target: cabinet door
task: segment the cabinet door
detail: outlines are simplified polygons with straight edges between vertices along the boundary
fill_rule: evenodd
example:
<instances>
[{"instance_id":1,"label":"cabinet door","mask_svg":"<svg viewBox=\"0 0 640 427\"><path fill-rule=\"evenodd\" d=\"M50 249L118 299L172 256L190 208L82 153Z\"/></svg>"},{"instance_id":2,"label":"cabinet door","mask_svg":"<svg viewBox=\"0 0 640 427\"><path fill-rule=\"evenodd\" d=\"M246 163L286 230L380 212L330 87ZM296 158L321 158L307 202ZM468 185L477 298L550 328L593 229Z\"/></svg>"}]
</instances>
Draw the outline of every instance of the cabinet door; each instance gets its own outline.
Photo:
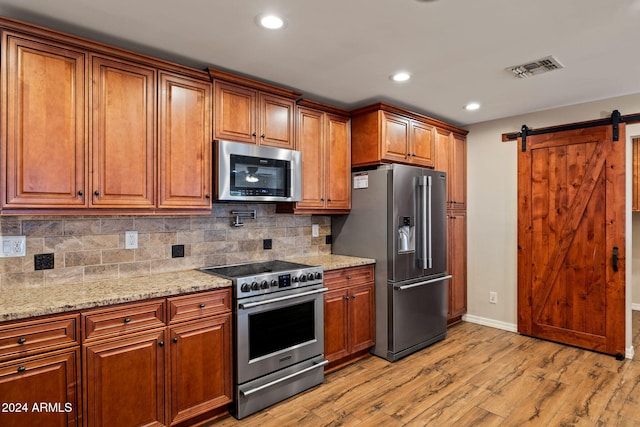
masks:
<instances>
[{"instance_id":1,"label":"cabinet door","mask_svg":"<svg viewBox=\"0 0 640 427\"><path fill-rule=\"evenodd\" d=\"M409 120L401 116L386 112L380 112L381 116L382 136L382 150L383 158L391 162L398 162L405 163L408 161L409 129Z\"/></svg>"},{"instance_id":2,"label":"cabinet door","mask_svg":"<svg viewBox=\"0 0 640 427\"><path fill-rule=\"evenodd\" d=\"M216 81L214 85L215 113L215 139L229 140L241 142L256 143L256 134L257 130L256 117L256 108L257 92L234 84L219 82Z\"/></svg>"},{"instance_id":3,"label":"cabinet door","mask_svg":"<svg viewBox=\"0 0 640 427\"><path fill-rule=\"evenodd\" d=\"M292 149L294 148L294 109L295 103L293 100L272 94L260 93L259 109L260 125L260 137L259 144L269 146Z\"/></svg>"},{"instance_id":4,"label":"cabinet door","mask_svg":"<svg viewBox=\"0 0 640 427\"><path fill-rule=\"evenodd\" d=\"M324 142L324 114L319 111L299 106L297 116L297 149L301 152L303 168L302 173L302 200L297 203L297 207L304 208L324 208L324 185L325 181L324 174L324 166L325 160L323 140Z\"/></svg>"},{"instance_id":5,"label":"cabinet door","mask_svg":"<svg viewBox=\"0 0 640 427\"><path fill-rule=\"evenodd\" d=\"M78 396L78 383L79 352L77 348L56 353L14 360L0 365L0 400L3 406L0 412L0 426L7 427L41 426L54 427L74 427L79 425L78 419L80 411Z\"/></svg>"},{"instance_id":6,"label":"cabinet door","mask_svg":"<svg viewBox=\"0 0 640 427\"><path fill-rule=\"evenodd\" d=\"M92 174L92 207L148 208L154 206L154 200L156 124L156 72L154 68L130 64L98 56L92 56L93 81L91 98L92 102Z\"/></svg>"},{"instance_id":7,"label":"cabinet door","mask_svg":"<svg viewBox=\"0 0 640 427\"><path fill-rule=\"evenodd\" d=\"M632 157L633 155L632 172L633 176L632 181L632 211L636 212L640 211L640 202L639 198L640 184L640 138L632 138Z\"/></svg>"},{"instance_id":8,"label":"cabinet door","mask_svg":"<svg viewBox=\"0 0 640 427\"><path fill-rule=\"evenodd\" d=\"M415 120L411 120L410 136L411 142L410 147L411 145L411 162L419 166L434 167L435 149L435 131L434 127L424 123Z\"/></svg>"},{"instance_id":9,"label":"cabinet door","mask_svg":"<svg viewBox=\"0 0 640 427\"><path fill-rule=\"evenodd\" d=\"M211 156L212 134L211 83L161 72L159 78L159 139L160 179L158 208L211 208Z\"/></svg>"},{"instance_id":10,"label":"cabinet door","mask_svg":"<svg viewBox=\"0 0 640 427\"><path fill-rule=\"evenodd\" d=\"M4 163L3 186L6 191L1 203L2 207L82 207L88 205L85 196L87 171L86 68L87 54L50 41L43 42L10 32L4 32L2 45L6 50L2 58L3 79L2 84L2 121L0 125L4 134L1 154Z\"/></svg>"},{"instance_id":11,"label":"cabinet door","mask_svg":"<svg viewBox=\"0 0 640 427\"><path fill-rule=\"evenodd\" d=\"M447 232L448 236L448 271L453 277L449 282L448 286L449 294L449 320L457 320L466 313L467 309L466 251L466 211L450 211L448 214Z\"/></svg>"},{"instance_id":12,"label":"cabinet door","mask_svg":"<svg viewBox=\"0 0 640 427\"><path fill-rule=\"evenodd\" d=\"M351 169L350 146L350 122L348 118L328 114L325 138L325 187L326 207L329 209L350 209L351 205Z\"/></svg>"},{"instance_id":13,"label":"cabinet door","mask_svg":"<svg viewBox=\"0 0 640 427\"><path fill-rule=\"evenodd\" d=\"M349 291L350 337L351 338L350 349L352 353L367 349L375 344L374 337L374 315L375 311L374 300L374 284L359 286L353 288Z\"/></svg>"},{"instance_id":14,"label":"cabinet door","mask_svg":"<svg viewBox=\"0 0 640 427\"><path fill-rule=\"evenodd\" d=\"M161 331L84 346L83 369L85 419L87 426L165 426L165 331Z\"/></svg>"},{"instance_id":15,"label":"cabinet door","mask_svg":"<svg viewBox=\"0 0 640 427\"><path fill-rule=\"evenodd\" d=\"M173 425L192 417L222 406L232 401L232 385L231 314L225 315L170 328L170 392L170 424Z\"/></svg>"},{"instance_id":16,"label":"cabinet door","mask_svg":"<svg viewBox=\"0 0 640 427\"><path fill-rule=\"evenodd\" d=\"M348 334L349 330L348 317L348 305L349 297L347 289L342 289L327 292L324 297L324 325L325 358L330 362L338 360L349 355L349 345Z\"/></svg>"},{"instance_id":17,"label":"cabinet door","mask_svg":"<svg viewBox=\"0 0 640 427\"><path fill-rule=\"evenodd\" d=\"M449 187L450 199L449 197L450 208L463 209L466 207L466 137L453 134L449 151Z\"/></svg>"}]
</instances>

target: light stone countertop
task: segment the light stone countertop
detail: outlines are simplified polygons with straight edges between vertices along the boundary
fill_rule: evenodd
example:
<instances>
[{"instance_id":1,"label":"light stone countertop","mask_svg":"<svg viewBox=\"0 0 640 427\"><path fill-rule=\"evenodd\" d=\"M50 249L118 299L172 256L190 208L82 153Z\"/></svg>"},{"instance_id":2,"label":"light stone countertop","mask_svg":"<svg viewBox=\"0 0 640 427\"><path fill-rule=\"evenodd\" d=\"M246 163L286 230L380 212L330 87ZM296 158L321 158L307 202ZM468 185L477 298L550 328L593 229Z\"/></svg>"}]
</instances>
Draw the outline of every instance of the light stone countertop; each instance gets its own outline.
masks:
<instances>
[{"instance_id":1,"label":"light stone countertop","mask_svg":"<svg viewBox=\"0 0 640 427\"><path fill-rule=\"evenodd\" d=\"M121 303L176 295L200 291L212 290L231 286L231 281L195 270L186 270L139 277L115 279L84 283L79 283L31 288L20 288L3 290L0 294L0 321L6 321L98 307Z\"/></svg>"},{"instance_id":2,"label":"light stone countertop","mask_svg":"<svg viewBox=\"0 0 640 427\"><path fill-rule=\"evenodd\" d=\"M332 270L357 266L375 264L375 259L348 256L331 254L327 254L325 255L304 256L302 257L289 258L285 261L297 262L298 263L310 265L319 265L323 266L324 270Z\"/></svg>"},{"instance_id":3,"label":"light stone countertop","mask_svg":"<svg viewBox=\"0 0 640 427\"><path fill-rule=\"evenodd\" d=\"M0 322L87 309L123 303L217 289L231 286L232 281L198 271L194 269L139 277L115 279L91 282L29 288L25 287L7 289L0 292ZM327 270L374 264L374 259L328 254L292 258L287 261L311 265L320 265Z\"/></svg>"}]
</instances>

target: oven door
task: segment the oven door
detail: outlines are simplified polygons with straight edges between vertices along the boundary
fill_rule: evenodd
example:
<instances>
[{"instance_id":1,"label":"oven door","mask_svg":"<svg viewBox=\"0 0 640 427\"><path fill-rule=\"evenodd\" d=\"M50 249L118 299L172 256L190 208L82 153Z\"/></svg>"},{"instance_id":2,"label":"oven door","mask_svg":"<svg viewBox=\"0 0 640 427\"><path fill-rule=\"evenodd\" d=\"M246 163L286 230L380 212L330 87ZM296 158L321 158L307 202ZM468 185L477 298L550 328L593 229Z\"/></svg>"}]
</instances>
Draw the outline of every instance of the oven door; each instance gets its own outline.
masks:
<instances>
[{"instance_id":1,"label":"oven door","mask_svg":"<svg viewBox=\"0 0 640 427\"><path fill-rule=\"evenodd\" d=\"M322 354L324 350L324 311L323 294L329 289L322 287L308 287L243 299L236 302L236 365L237 385Z\"/></svg>"}]
</instances>

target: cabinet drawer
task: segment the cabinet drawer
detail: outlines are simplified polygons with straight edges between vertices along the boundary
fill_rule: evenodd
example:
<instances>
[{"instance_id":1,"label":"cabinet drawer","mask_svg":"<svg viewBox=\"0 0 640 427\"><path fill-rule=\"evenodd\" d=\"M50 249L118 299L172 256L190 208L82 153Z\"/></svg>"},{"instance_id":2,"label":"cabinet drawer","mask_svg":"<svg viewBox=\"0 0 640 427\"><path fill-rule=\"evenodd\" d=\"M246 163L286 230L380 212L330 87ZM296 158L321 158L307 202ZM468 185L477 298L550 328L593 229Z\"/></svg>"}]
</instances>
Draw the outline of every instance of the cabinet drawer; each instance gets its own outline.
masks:
<instances>
[{"instance_id":1,"label":"cabinet drawer","mask_svg":"<svg viewBox=\"0 0 640 427\"><path fill-rule=\"evenodd\" d=\"M0 361L28 355L39 352L52 350L78 344L79 330L79 315L75 314L14 323L0 327Z\"/></svg>"},{"instance_id":2,"label":"cabinet drawer","mask_svg":"<svg viewBox=\"0 0 640 427\"><path fill-rule=\"evenodd\" d=\"M226 312L231 310L231 288L222 290L172 298L168 299L169 311L169 323L171 324Z\"/></svg>"},{"instance_id":3,"label":"cabinet drawer","mask_svg":"<svg viewBox=\"0 0 640 427\"><path fill-rule=\"evenodd\" d=\"M144 329L148 329L165 326L165 305L164 300L156 300L142 303L111 307L82 313L83 335L84 339L89 340L140 331Z\"/></svg>"},{"instance_id":4,"label":"cabinet drawer","mask_svg":"<svg viewBox=\"0 0 640 427\"><path fill-rule=\"evenodd\" d=\"M360 284L369 283L374 281L374 265L366 265L364 266L352 267L334 270L325 271L324 276L325 286L331 289Z\"/></svg>"}]
</instances>

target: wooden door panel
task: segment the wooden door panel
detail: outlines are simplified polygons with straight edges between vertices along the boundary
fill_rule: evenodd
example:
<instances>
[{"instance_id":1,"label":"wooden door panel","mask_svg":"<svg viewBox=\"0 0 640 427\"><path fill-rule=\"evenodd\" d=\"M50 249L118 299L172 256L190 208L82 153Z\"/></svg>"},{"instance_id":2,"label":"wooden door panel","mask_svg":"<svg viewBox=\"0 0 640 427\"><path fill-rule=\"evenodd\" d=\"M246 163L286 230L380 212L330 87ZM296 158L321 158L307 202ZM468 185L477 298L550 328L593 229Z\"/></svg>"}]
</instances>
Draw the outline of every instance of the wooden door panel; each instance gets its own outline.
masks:
<instances>
[{"instance_id":1,"label":"wooden door panel","mask_svg":"<svg viewBox=\"0 0 640 427\"><path fill-rule=\"evenodd\" d=\"M6 52L3 58L3 72L5 76L3 106L4 114L2 126L5 133L3 148L6 176L6 193L1 205L8 207L86 207L85 190L87 145L86 134L86 52L73 50L49 41L29 40L9 32L4 34Z\"/></svg>"},{"instance_id":2,"label":"wooden door panel","mask_svg":"<svg viewBox=\"0 0 640 427\"><path fill-rule=\"evenodd\" d=\"M324 347L325 358L330 362L340 359L349 355L348 330L348 292L345 288L340 290L330 291L325 294L324 299L324 315L325 319L324 326Z\"/></svg>"},{"instance_id":3,"label":"wooden door panel","mask_svg":"<svg viewBox=\"0 0 640 427\"><path fill-rule=\"evenodd\" d=\"M225 83L215 82L215 92L214 96L215 102L215 139L228 139L241 142L256 143L256 106L257 92L243 87Z\"/></svg>"},{"instance_id":4,"label":"wooden door panel","mask_svg":"<svg viewBox=\"0 0 640 427\"><path fill-rule=\"evenodd\" d=\"M301 151L303 168L302 185L302 199L298 204L299 207L311 208L324 208L324 191L323 170L325 158L323 149L324 131L324 116L321 112L311 109L300 107L298 108L297 125L298 145L297 149Z\"/></svg>"},{"instance_id":5,"label":"wooden door panel","mask_svg":"<svg viewBox=\"0 0 640 427\"><path fill-rule=\"evenodd\" d=\"M374 284L370 284L353 288L349 293L351 297L349 301L350 319L350 334L351 338L350 349L353 353L372 347L375 343L374 338L375 334L374 329L375 307L374 304Z\"/></svg>"},{"instance_id":6,"label":"wooden door panel","mask_svg":"<svg viewBox=\"0 0 640 427\"><path fill-rule=\"evenodd\" d=\"M382 132L383 158L389 161L403 162L407 162L407 156L409 140L409 120L403 117L388 113L382 113Z\"/></svg>"},{"instance_id":7,"label":"wooden door panel","mask_svg":"<svg viewBox=\"0 0 640 427\"><path fill-rule=\"evenodd\" d=\"M326 148L327 152L325 166L325 170L326 178L325 183L327 203L327 207L331 209L350 209L351 205L351 170L350 147L350 132L349 119L332 115L327 115Z\"/></svg>"},{"instance_id":8,"label":"wooden door panel","mask_svg":"<svg viewBox=\"0 0 640 427\"><path fill-rule=\"evenodd\" d=\"M293 100L275 95L261 93L259 103L259 111L261 135L260 133L259 144L283 148L294 149L294 144L293 138L294 108L295 104Z\"/></svg>"},{"instance_id":9,"label":"wooden door panel","mask_svg":"<svg viewBox=\"0 0 640 427\"><path fill-rule=\"evenodd\" d=\"M155 69L120 62L106 58L92 56L93 84L92 100L93 106L93 135L92 148L93 170L92 207L153 207L155 203L154 198L155 165L156 94Z\"/></svg>"},{"instance_id":10,"label":"wooden door panel","mask_svg":"<svg viewBox=\"0 0 640 427\"><path fill-rule=\"evenodd\" d=\"M624 199L625 195L624 174L624 143L611 141L610 127L604 127L562 132L531 137L526 152L519 155L519 332L612 354L624 353ZM613 271L611 258L614 246L618 248L620 259L617 272Z\"/></svg>"}]
</instances>

